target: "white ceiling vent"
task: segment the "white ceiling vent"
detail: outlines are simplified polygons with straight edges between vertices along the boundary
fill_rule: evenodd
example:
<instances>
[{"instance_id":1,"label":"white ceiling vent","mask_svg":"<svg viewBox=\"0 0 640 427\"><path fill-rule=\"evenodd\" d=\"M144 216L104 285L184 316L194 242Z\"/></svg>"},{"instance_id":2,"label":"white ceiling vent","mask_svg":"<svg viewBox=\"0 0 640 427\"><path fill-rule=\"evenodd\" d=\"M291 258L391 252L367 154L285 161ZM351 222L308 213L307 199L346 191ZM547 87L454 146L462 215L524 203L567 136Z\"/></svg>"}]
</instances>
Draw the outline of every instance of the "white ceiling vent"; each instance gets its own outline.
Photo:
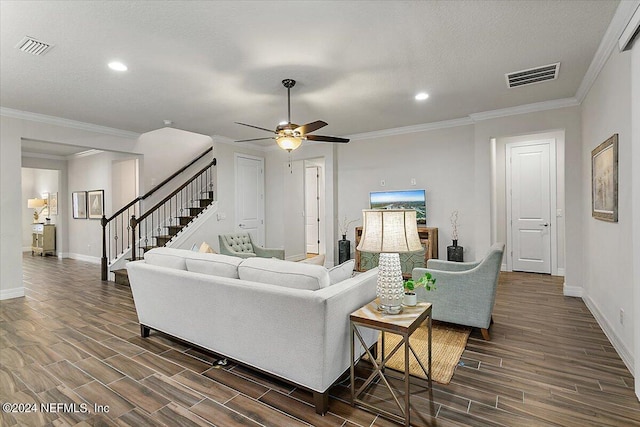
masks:
<instances>
[{"instance_id":1,"label":"white ceiling vent","mask_svg":"<svg viewBox=\"0 0 640 427\"><path fill-rule=\"evenodd\" d=\"M28 36L25 36L16 46L16 48L24 52L39 56L44 54L50 50L53 46Z\"/></svg>"},{"instance_id":2,"label":"white ceiling vent","mask_svg":"<svg viewBox=\"0 0 640 427\"><path fill-rule=\"evenodd\" d=\"M540 83L545 81L557 79L560 65L559 61L558 63L528 69L505 74L508 88L513 88L533 84Z\"/></svg>"}]
</instances>

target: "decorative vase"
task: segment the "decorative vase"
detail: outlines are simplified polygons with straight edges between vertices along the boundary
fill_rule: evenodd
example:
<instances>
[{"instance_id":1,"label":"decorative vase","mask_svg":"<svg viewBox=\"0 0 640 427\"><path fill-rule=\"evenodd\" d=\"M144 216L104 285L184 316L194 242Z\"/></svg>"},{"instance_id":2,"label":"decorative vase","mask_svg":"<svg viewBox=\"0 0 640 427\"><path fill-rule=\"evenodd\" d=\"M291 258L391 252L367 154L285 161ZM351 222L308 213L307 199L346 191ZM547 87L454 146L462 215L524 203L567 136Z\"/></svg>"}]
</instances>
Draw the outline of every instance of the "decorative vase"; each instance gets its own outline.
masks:
<instances>
[{"instance_id":1,"label":"decorative vase","mask_svg":"<svg viewBox=\"0 0 640 427\"><path fill-rule=\"evenodd\" d=\"M404 305L409 306L415 306L417 303L417 295L413 292L405 292L403 301Z\"/></svg>"},{"instance_id":2,"label":"decorative vase","mask_svg":"<svg viewBox=\"0 0 640 427\"><path fill-rule=\"evenodd\" d=\"M452 245L447 247L447 260L450 261L459 262L463 262L463 248L462 246L458 246L458 242L457 239L454 239Z\"/></svg>"},{"instance_id":3,"label":"decorative vase","mask_svg":"<svg viewBox=\"0 0 640 427\"><path fill-rule=\"evenodd\" d=\"M350 241L346 239L346 234L342 234L342 240L338 240L339 248L339 264L341 264L346 261L350 259Z\"/></svg>"}]
</instances>

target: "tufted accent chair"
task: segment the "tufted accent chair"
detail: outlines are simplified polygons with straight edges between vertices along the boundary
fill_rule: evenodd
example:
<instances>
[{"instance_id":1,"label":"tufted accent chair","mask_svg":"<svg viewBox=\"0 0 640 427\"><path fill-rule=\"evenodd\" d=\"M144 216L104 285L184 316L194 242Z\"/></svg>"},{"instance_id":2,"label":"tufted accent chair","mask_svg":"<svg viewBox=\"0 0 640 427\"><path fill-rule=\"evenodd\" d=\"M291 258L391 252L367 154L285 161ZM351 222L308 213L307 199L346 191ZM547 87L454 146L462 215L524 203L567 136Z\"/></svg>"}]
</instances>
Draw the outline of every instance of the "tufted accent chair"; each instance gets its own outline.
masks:
<instances>
[{"instance_id":1,"label":"tufted accent chair","mask_svg":"<svg viewBox=\"0 0 640 427\"><path fill-rule=\"evenodd\" d=\"M284 259L284 249L268 249L257 245L252 242L250 234L245 232L238 232L235 233L219 235L220 253L223 254L245 258L254 257L273 258Z\"/></svg>"}]
</instances>

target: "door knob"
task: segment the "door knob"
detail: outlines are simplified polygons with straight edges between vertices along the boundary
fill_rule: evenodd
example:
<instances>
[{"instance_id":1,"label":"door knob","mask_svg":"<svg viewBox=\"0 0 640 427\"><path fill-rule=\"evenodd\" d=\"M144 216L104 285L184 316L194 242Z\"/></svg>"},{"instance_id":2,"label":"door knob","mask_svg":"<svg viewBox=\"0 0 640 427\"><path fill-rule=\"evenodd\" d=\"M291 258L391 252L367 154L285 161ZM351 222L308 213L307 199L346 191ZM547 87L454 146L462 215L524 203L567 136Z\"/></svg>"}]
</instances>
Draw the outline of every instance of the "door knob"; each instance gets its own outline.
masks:
<instances>
[{"instance_id":1,"label":"door knob","mask_svg":"<svg viewBox=\"0 0 640 427\"><path fill-rule=\"evenodd\" d=\"M242 223L241 224L240 222L239 227L243 227L246 225Z\"/></svg>"},{"instance_id":2,"label":"door knob","mask_svg":"<svg viewBox=\"0 0 640 427\"><path fill-rule=\"evenodd\" d=\"M544 223L539 225L546 227L547 227L551 224L547 223Z\"/></svg>"}]
</instances>

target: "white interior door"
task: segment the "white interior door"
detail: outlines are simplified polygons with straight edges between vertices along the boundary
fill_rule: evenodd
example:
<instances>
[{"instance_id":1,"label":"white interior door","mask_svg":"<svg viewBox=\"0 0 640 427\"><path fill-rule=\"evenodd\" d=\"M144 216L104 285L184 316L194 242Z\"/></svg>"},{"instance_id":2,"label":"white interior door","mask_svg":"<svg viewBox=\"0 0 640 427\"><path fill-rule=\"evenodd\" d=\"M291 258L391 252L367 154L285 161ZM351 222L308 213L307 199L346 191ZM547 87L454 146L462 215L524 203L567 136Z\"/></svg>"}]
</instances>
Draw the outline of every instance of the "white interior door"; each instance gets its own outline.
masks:
<instances>
[{"instance_id":1,"label":"white interior door","mask_svg":"<svg viewBox=\"0 0 640 427\"><path fill-rule=\"evenodd\" d=\"M507 208L510 212L509 239L511 243L511 252L512 270L551 274L551 188L550 143L544 142L521 146L507 146Z\"/></svg>"},{"instance_id":2,"label":"white interior door","mask_svg":"<svg viewBox=\"0 0 640 427\"><path fill-rule=\"evenodd\" d=\"M319 182L319 168L315 166L305 167L305 184L306 188L305 195L305 207L306 241L307 253L315 254L319 254L320 235Z\"/></svg>"},{"instance_id":3,"label":"white interior door","mask_svg":"<svg viewBox=\"0 0 640 427\"><path fill-rule=\"evenodd\" d=\"M235 158L235 179L236 185L235 202L235 230L249 232L256 243L262 246L265 244L264 219L264 159L256 157L236 153Z\"/></svg>"},{"instance_id":4,"label":"white interior door","mask_svg":"<svg viewBox=\"0 0 640 427\"><path fill-rule=\"evenodd\" d=\"M304 181L305 179L304 160L297 160L283 163L284 171L284 194L283 198L284 208L284 247L287 260L298 260L306 258L305 227L305 201L304 194L305 190Z\"/></svg>"}]
</instances>

